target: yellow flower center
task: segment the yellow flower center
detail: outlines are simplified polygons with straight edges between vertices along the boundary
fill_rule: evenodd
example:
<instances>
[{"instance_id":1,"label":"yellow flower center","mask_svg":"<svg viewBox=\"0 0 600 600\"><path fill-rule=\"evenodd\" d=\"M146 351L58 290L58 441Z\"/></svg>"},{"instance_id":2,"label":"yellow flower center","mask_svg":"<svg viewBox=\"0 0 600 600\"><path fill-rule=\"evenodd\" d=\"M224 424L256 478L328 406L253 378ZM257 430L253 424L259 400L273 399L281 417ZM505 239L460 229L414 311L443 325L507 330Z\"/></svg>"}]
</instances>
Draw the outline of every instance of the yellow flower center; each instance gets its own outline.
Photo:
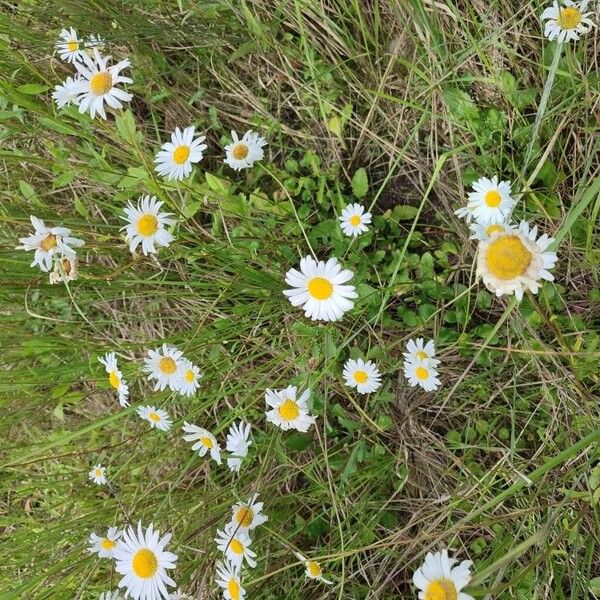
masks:
<instances>
[{"instance_id":1,"label":"yellow flower center","mask_svg":"<svg viewBox=\"0 0 600 600\"><path fill-rule=\"evenodd\" d=\"M161 417L155 412L151 412L148 414L148 418L152 421L155 422L159 422L161 421Z\"/></svg>"},{"instance_id":2,"label":"yellow flower center","mask_svg":"<svg viewBox=\"0 0 600 600\"><path fill-rule=\"evenodd\" d=\"M242 160L247 157L249 153L249 149L247 145L242 143L234 145L232 152L234 159L238 160Z\"/></svg>"},{"instance_id":3,"label":"yellow flower center","mask_svg":"<svg viewBox=\"0 0 600 600\"><path fill-rule=\"evenodd\" d=\"M78 42L74 40L70 40L72 41L67 42L67 47L68 51L73 52L77 50L78 50Z\"/></svg>"},{"instance_id":4,"label":"yellow flower center","mask_svg":"<svg viewBox=\"0 0 600 600\"><path fill-rule=\"evenodd\" d=\"M499 206L502 200L501 196L499 192L495 190L490 190L485 195L484 200L487 206L491 208L495 208Z\"/></svg>"},{"instance_id":5,"label":"yellow flower center","mask_svg":"<svg viewBox=\"0 0 600 600\"><path fill-rule=\"evenodd\" d=\"M417 351L416 355L418 359L423 360L427 359L428 357L427 353L424 353L426 352L419 350L421 351Z\"/></svg>"},{"instance_id":6,"label":"yellow flower center","mask_svg":"<svg viewBox=\"0 0 600 600\"><path fill-rule=\"evenodd\" d=\"M495 233L500 233L505 231L504 227L500 225L496 224L495 224L488 226L485 230L486 235L490 236L494 234Z\"/></svg>"},{"instance_id":7,"label":"yellow flower center","mask_svg":"<svg viewBox=\"0 0 600 600\"><path fill-rule=\"evenodd\" d=\"M94 472L95 473L95 477L98 478L102 476L102 472L101 470L97 468Z\"/></svg>"},{"instance_id":8,"label":"yellow flower center","mask_svg":"<svg viewBox=\"0 0 600 600\"><path fill-rule=\"evenodd\" d=\"M427 369L421 366L418 366L415 371L417 379L423 380L427 379L427 378L429 374Z\"/></svg>"},{"instance_id":9,"label":"yellow flower center","mask_svg":"<svg viewBox=\"0 0 600 600\"><path fill-rule=\"evenodd\" d=\"M136 552L132 560L132 568L136 576L137 576L143 579L147 579L154 576L158 568L158 561L154 552L144 547Z\"/></svg>"},{"instance_id":10,"label":"yellow flower center","mask_svg":"<svg viewBox=\"0 0 600 600\"><path fill-rule=\"evenodd\" d=\"M485 260L487 267L491 274L500 279L507 280L523 275L526 271L530 264L532 259L532 254L525 246L519 237L515 235L503 236L491 242L486 250Z\"/></svg>"},{"instance_id":11,"label":"yellow flower center","mask_svg":"<svg viewBox=\"0 0 600 600\"><path fill-rule=\"evenodd\" d=\"M325 300L331 297L333 293L333 286L330 281L324 278L320 277L313 277L308 283L308 291L310 295L314 298L318 300Z\"/></svg>"},{"instance_id":12,"label":"yellow flower center","mask_svg":"<svg viewBox=\"0 0 600 600\"><path fill-rule=\"evenodd\" d=\"M139 218L137 225L137 232L141 235L145 237L151 236L155 234L158 228L158 220L156 216L152 214L144 214Z\"/></svg>"},{"instance_id":13,"label":"yellow flower center","mask_svg":"<svg viewBox=\"0 0 600 600\"><path fill-rule=\"evenodd\" d=\"M112 88L112 76L109 72L105 71L94 74L90 79L90 88L93 94L97 96L101 96L109 92Z\"/></svg>"},{"instance_id":14,"label":"yellow flower center","mask_svg":"<svg viewBox=\"0 0 600 600\"><path fill-rule=\"evenodd\" d=\"M180 145L174 150L173 155L173 160L176 164L180 165L184 163L188 160L190 153L190 148L185 145Z\"/></svg>"},{"instance_id":15,"label":"yellow flower center","mask_svg":"<svg viewBox=\"0 0 600 600\"><path fill-rule=\"evenodd\" d=\"M577 27L580 23L582 19L582 15L579 9L575 7L569 6L571 7L565 7L561 9L557 20L558 25L563 29L573 29Z\"/></svg>"},{"instance_id":16,"label":"yellow flower center","mask_svg":"<svg viewBox=\"0 0 600 600\"><path fill-rule=\"evenodd\" d=\"M349 220L349 221L352 226L356 227L361 224L361 217L358 215L353 215Z\"/></svg>"},{"instance_id":17,"label":"yellow flower center","mask_svg":"<svg viewBox=\"0 0 600 600\"><path fill-rule=\"evenodd\" d=\"M107 550L111 550L115 548L117 544L116 542L108 538L106 538L101 541L101 545L103 549Z\"/></svg>"},{"instance_id":18,"label":"yellow flower center","mask_svg":"<svg viewBox=\"0 0 600 600\"><path fill-rule=\"evenodd\" d=\"M253 518L253 510L248 507L242 507L237 510L235 517L237 521L239 526L248 528L252 524Z\"/></svg>"},{"instance_id":19,"label":"yellow flower center","mask_svg":"<svg viewBox=\"0 0 600 600\"><path fill-rule=\"evenodd\" d=\"M322 570L319 564L315 561L310 561L307 563L307 567L310 574L314 577L320 577L322 573Z\"/></svg>"},{"instance_id":20,"label":"yellow flower center","mask_svg":"<svg viewBox=\"0 0 600 600\"><path fill-rule=\"evenodd\" d=\"M367 373L365 371L357 370L354 374L353 376L356 382L360 384L364 383L367 381L368 377Z\"/></svg>"},{"instance_id":21,"label":"yellow flower center","mask_svg":"<svg viewBox=\"0 0 600 600\"><path fill-rule=\"evenodd\" d=\"M425 600L457 600L458 596L455 585L451 580L445 579L438 579L433 581L429 584L425 593Z\"/></svg>"},{"instance_id":22,"label":"yellow flower center","mask_svg":"<svg viewBox=\"0 0 600 600\"><path fill-rule=\"evenodd\" d=\"M109 382L112 387L116 389L120 386L120 380L116 372L112 371L109 375Z\"/></svg>"},{"instance_id":23,"label":"yellow flower center","mask_svg":"<svg viewBox=\"0 0 600 600\"><path fill-rule=\"evenodd\" d=\"M278 411L280 415L284 420L288 421L296 419L299 415L299 409L298 404L294 401L290 399L287 399L279 406Z\"/></svg>"},{"instance_id":24,"label":"yellow flower center","mask_svg":"<svg viewBox=\"0 0 600 600\"><path fill-rule=\"evenodd\" d=\"M175 373L177 369L176 363L174 359L170 357L163 357L159 362L159 368L164 374L171 375Z\"/></svg>"},{"instance_id":25,"label":"yellow flower center","mask_svg":"<svg viewBox=\"0 0 600 600\"><path fill-rule=\"evenodd\" d=\"M189 383L193 383L195 380L195 375L193 371L191 370L187 370L184 376L184 379Z\"/></svg>"},{"instance_id":26,"label":"yellow flower center","mask_svg":"<svg viewBox=\"0 0 600 600\"><path fill-rule=\"evenodd\" d=\"M58 243L58 237L54 234L50 234L44 238L40 243L40 247L43 251L48 252L53 249L57 247Z\"/></svg>"},{"instance_id":27,"label":"yellow flower center","mask_svg":"<svg viewBox=\"0 0 600 600\"><path fill-rule=\"evenodd\" d=\"M240 587L236 580L233 578L231 578L228 583L228 591L230 595L232 600L240 600Z\"/></svg>"},{"instance_id":28,"label":"yellow flower center","mask_svg":"<svg viewBox=\"0 0 600 600\"><path fill-rule=\"evenodd\" d=\"M213 448L214 444L214 443L211 438L206 437L202 437L200 441L206 448L211 449Z\"/></svg>"},{"instance_id":29,"label":"yellow flower center","mask_svg":"<svg viewBox=\"0 0 600 600\"><path fill-rule=\"evenodd\" d=\"M240 555L244 553L244 547L242 543L237 539L232 539L229 545L229 546L234 553Z\"/></svg>"}]
</instances>

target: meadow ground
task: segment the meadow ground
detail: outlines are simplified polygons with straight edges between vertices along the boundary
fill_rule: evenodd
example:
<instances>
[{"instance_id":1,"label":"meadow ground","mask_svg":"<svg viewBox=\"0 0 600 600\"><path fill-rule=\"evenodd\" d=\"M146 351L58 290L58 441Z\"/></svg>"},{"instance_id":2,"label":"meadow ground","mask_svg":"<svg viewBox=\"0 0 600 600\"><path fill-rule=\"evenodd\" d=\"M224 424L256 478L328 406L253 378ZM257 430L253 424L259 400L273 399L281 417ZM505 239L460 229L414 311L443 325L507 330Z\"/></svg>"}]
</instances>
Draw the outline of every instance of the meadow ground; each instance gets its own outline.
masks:
<instances>
[{"instance_id":1,"label":"meadow ground","mask_svg":"<svg viewBox=\"0 0 600 600\"><path fill-rule=\"evenodd\" d=\"M248 600L417 598L410 579L427 552L445 548L474 563L470 592L475 598L580 600L600 597L600 423L599 412L600 306L598 222L600 207L598 31L562 48L541 126L533 128L540 98L558 46L542 37L542 2L393 0L45 1L0 2L0 237L1 241L0 598L93 599L120 580L109 561L86 552L89 533L142 520L174 535L169 548L180 556L173 577L194 598L220 598L214 582L215 533L229 517L231 504L259 491L269 518L254 538L259 565L244 576ZM557 239L556 281L520 302L496 298L474 279L475 244L466 225L454 215L476 178L495 174L512 181L519 202L515 212ZM70 25L82 35L99 34L116 60L130 57L133 99L127 110L94 121L73 107L58 111L49 92L73 70L53 53L59 30ZM283 296L285 272L313 250L320 259L336 255L353 273L360 299L340 323L313 324ZM25 252L13 249L30 230L31 213L84 239L78 281L52 286ZM154 258L131 254L120 230L124 205L144 193L156 194L177 217L174 243ZM242 418L253 424L253 446L239 477L194 453L180 435L184 419L207 428L222 439L232 421ZM165 342L179 346L204 372L199 393L191 399L153 390L140 369L146 351ZM153 157L172 129L191 124L207 136L208 149L190 179L175 184L155 176ZM316 424L307 434L282 432L265 421L264 390L292 384L311 389ZM436 339L442 386L433 394L408 386L402 374L402 351L410 336ZM265 159L248 171L235 172L221 162L231 131L252 128L268 139ZM343 361L360 355L378 362L384 386L364 397L343 386ZM337 218L344 205L358 200L373 210L371 231L353 241L343 236ZM121 409L97 357L115 350L130 387L132 407ZM140 403L165 407L176 423L168 433L152 429L134 413ZM307 580L292 550L319 558L333 586ZM93 486L86 474L98 462L106 465L111 487Z\"/></svg>"}]
</instances>

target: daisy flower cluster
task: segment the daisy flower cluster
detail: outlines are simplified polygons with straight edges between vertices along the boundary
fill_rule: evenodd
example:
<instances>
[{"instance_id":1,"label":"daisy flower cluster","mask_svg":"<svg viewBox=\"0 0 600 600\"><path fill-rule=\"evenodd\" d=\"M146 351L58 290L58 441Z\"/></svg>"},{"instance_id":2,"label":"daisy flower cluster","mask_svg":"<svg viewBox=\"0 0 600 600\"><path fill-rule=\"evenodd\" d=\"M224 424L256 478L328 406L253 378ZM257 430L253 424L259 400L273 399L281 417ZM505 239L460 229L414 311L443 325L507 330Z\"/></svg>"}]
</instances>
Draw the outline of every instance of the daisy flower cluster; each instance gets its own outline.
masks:
<instances>
[{"instance_id":1,"label":"daisy flower cluster","mask_svg":"<svg viewBox=\"0 0 600 600\"><path fill-rule=\"evenodd\" d=\"M161 391L167 388L172 391L183 396L194 396L199 386L199 381L203 375L197 366L184 356L183 352L173 346L163 343L162 347L148 351L148 355L144 360L144 370L150 382L154 382L154 391Z\"/></svg>"}]
</instances>

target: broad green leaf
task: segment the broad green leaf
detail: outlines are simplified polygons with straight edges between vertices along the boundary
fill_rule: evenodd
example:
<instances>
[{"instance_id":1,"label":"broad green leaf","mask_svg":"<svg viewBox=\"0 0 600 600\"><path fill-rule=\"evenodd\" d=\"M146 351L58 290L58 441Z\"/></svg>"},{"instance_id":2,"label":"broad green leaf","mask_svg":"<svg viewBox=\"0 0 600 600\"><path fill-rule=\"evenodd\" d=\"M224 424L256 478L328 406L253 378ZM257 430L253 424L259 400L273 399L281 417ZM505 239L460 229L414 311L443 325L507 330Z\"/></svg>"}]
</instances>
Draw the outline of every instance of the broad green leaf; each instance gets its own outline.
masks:
<instances>
[{"instance_id":1,"label":"broad green leaf","mask_svg":"<svg viewBox=\"0 0 600 600\"><path fill-rule=\"evenodd\" d=\"M363 198L367 194L369 185L366 169L361 167L354 174L352 181L352 190L355 197L359 199Z\"/></svg>"}]
</instances>

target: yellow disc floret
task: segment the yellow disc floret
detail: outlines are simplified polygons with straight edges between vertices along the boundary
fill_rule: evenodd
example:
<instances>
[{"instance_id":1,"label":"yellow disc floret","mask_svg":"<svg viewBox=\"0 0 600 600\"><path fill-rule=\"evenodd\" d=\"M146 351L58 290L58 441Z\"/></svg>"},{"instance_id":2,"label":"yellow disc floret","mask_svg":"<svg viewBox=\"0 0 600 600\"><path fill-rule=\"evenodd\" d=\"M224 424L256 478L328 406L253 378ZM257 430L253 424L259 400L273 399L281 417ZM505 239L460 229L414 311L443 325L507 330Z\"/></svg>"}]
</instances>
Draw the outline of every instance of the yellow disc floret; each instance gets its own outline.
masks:
<instances>
[{"instance_id":1,"label":"yellow disc floret","mask_svg":"<svg viewBox=\"0 0 600 600\"><path fill-rule=\"evenodd\" d=\"M415 371L417 379L424 380L429 376L429 373L427 369L421 366L418 366Z\"/></svg>"},{"instance_id":2,"label":"yellow disc floret","mask_svg":"<svg viewBox=\"0 0 600 600\"><path fill-rule=\"evenodd\" d=\"M487 206L491 208L495 208L499 206L502 200L502 198L499 192L495 190L489 190L485 195L484 200Z\"/></svg>"},{"instance_id":3,"label":"yellow disc floret","mask_svg":"<svg viewBox=\"0 0 600 600\"><path fill-rule=\"evenodd\" d=\"M176 164L180 165L184 163L188 160L190 153L190 148L185 145L181 145L176 148L173 153L173 160Z\"/></svg>"},{"instance_id":4,"label":"yellow disc floret","mask_svg":"<svg viewBox=\"0 0 600 600\"><path fill-rule=\"evenodd\" d=\"M234 146L232 152L234 159L238 160L242 160L247 157L249 153L249 147L245 144L239 143Z\"/></svg>"},{"instance_id":5,"label":"yellow disc floret","mask_svg":"<svg viewBox=\"0 0 600 600\"><path fill-rule=\"evenodd\" d=\"M360 225L361 223L361 217L358 215L352 215L354 216L350 217L349 222L353 227L356 227Z\"/></svg>"},{"instance_id":6,"label":"yellow disc floret","mask_svg":"<svg viewBox=\"0 0 600 600\"><path fill-rule=\"evenodd\" d=\"M132 560L132 568L135 575L143 579L147 579L154 576L158 568L158 561L154 552L146 548L142 548L135 553Z\"/></svg>"},{"instance_id":7,"label":"yellow disc floret","mask_svg":"<svg viewBox=\"0 0 600 600\"><path fill-rule=\"evenodd\" d=\"M310 295L314 298L318 300L326 300L332 296L333 292L333 286L330 281L322 277L313 277L308 283L308 291Z\"/></svg>"},{"instance_id":8,"label":"yellow disc floret","mask_svg":"<svg viewBox=\"0 0 600 600\"><path fill-rule=\"evenodd\" d=\"M581 23L582 19L582 15L579 9L572 6L561 8L559 15L556 20L559 26L563 29L574 29Z\"/></svg>"},{"instance_id":9,"label":"yellow disc floret","mask_svg":"<svg viewBox=\"0 0 600 600\"><path fill-rule=\"evenodd\" d=\"M485 257L485 261L487 268L492 275L498 279L509 280L521 276L527 271L532 259L532 255L518 235L506 235L493 240L486 249Z\"/></svg>"},{"instance_id":10,"label":"yellow disc floret","mask_svg":"<svg viewBox=\"0 0 600 600\"><path fill-rule=\"evenodd\" d=\"M159 362L159 368L164 374L171 375L175 373L177 369L176 363L174 359L170 357L163 357Z\"/></svg>"},{"instance_id":11,"label":"yellow disc floret","mask_svg":"<svg viewBox=\"0 0 600 600\"><path fill-rule=\"evenodd\" d=\"M105 71L94 74L90 79L90 88L92 93L97 96L101 96L109 92L112 88L112 76L109 72Z\"/></svg>"},{"instance_id":12,"label":"yellow disc floret","mask_svg":"<svg viewBox=\"0 0 600 600\"><path fill-rule=\"evenodd\" d=\"M291 399L287 399L279 406L278 411L280 415L284 420L288 421L296 419L299 415L299 410L298 403Z\"/></svg>"},{"instance_id":13,"label":"yellow disc floret","mask_svg":"<svg viewBox=\"0 0 600 600\"><path fill-rule=\"evenodd\" d=\"M237 522L239 526L247 528L252 524L253 518L253 511L251 508L242 506L238 509L235 516Z\"/></svg>"},{"instance_id":14,"label":"yellow disc floret","mask_svg":"<svg viewBox=\"0 0 600 600\"><path fill-rule=\"evenodd\" d=\"M367 373L365 371L357 370L353 375L356 382L360 384L364 383L367 381L368 377Z\"/></svg>"},{"instance_id":15,"label":"yellow disc floret","mask_svg":"<svg viewBox=\"0 0 600 600\"><path fill-rule=\"evenodd\" d=\"M429 584L425 593L425 600L457 600L458 596L455 585L451 580L445 579L438 579L433 581Z\"/></svg>"},{"instance_id":16,"label":"yellow disc floret","mask_svg":"<svg viewBox=\"0 0 600 600\"><path fill-rule=\"evenodd\" d=\"M58 243L58 236L54 234L50 234L44 238L40 243L40 247L43 251L48 252L53 249L57 247Z\"/></svg>"},{"instance_id":17,"label":"yellow disc floret","mask_svg":"<svg viewBox=\"0 0 600 600\"><path fill-rule=\"evenodd\" d=\"M158 221L157 217L153 214L143 214L139 219L137 223L137 230L138 234L142 236L147 237L154 235L158 229Z\"/></svg>"}]
</instances>

